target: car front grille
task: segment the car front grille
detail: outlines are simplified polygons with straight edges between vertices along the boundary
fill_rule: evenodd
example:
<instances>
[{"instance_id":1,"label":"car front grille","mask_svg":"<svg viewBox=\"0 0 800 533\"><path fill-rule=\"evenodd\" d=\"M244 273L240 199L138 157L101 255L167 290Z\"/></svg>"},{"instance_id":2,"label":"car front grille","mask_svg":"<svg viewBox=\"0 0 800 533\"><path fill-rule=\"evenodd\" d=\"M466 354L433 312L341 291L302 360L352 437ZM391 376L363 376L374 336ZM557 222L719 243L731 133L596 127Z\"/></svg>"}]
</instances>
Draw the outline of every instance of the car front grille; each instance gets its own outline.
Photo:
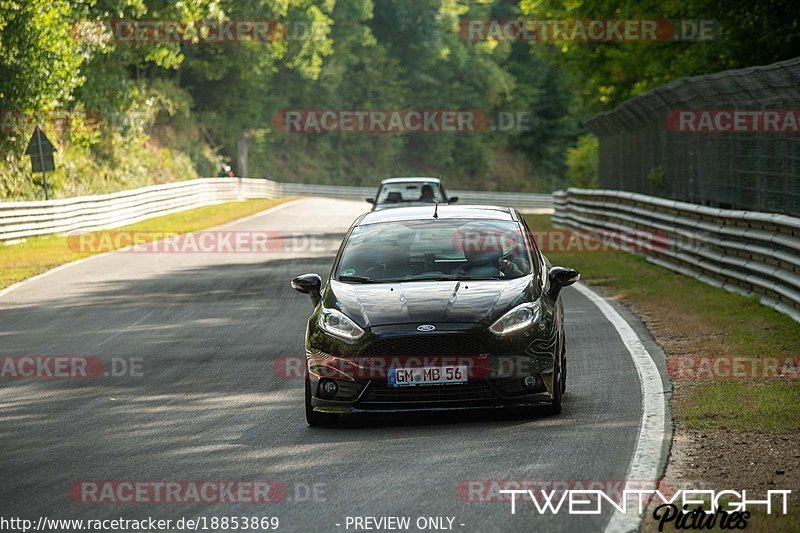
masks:
<instances>
[{"instance_id":1,"label":"car front grille","mask_svg":"<svg viewBox=\"0 0 800 533\"><path fill-rule=\"evenodd\" d=\"M491 353L491 348L487 343L477 341L473 335L459 334L431 334L427 335L413 335L391 336L378 338L365 348L361 355L366 356L399 357L407 356L418 357L454 357L474 356Z\"/></svg>"},{"instance_id":2,"label":"car front grille","mask_svg":"<svg viewBox=\"0 0 800 533\"><path fill-rule=\"evenodd\" d=\"M482 380L463 384L437 385L426 385L407 387L391 387L386 383L373 381L361 399L362 402L410 403L421 402L433 402L491 400L498 398L486 381Z\"/></svg>"}]
</instances>

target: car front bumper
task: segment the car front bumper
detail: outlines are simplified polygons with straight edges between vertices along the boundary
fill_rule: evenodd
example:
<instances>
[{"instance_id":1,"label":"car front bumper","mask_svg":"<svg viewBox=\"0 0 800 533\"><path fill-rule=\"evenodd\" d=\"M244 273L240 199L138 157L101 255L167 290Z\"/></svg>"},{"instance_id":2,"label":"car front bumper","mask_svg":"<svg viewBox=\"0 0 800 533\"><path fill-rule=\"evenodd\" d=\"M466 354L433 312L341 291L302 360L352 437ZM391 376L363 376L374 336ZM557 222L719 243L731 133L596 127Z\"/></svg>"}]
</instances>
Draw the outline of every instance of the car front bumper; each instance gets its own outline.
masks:
<instances>
[{"instance_id":1,"label":"car front bumper","mask_svg":"<svg viewBox=\"0 0 800 533\"><path fill-rule=\"evenodd\" d=\"M544 405L552 402L554 397L554 370L561 347L552 324L533 328L507 338L499 338L477 324L435 323L436 333L420 333L413 325L397 325L372 328L368 337L356 343L342 343L314 329L307 342L306 359L311 388L311 404L315 411L332 413L385 412L478 409ZM468 368L466 383L390 387L388 377L390 368L436 367L445 365L464 366ZM336 394L326 394L319 385L327 380L335 381ZM525 386L524 380L533 376L536 384Z\"/></svg>"},{"instance_id":2,"label":"car front bumper","mask_svg":"<svg viewBox=\"0 0 800 533\"><path fill-rule=\"evenodd\" d=\"M378 358L342 358L314 355L307 358L312 395L312 405L316 411L342 413L482 409L544 405L553 402L553 360L545 361L524 356L488 356L484 358L437 358L419 359L398 357L382 361ZM393 366L436 366L456 363L469 367L467 381L463 383L391 387L385 372ZM337 385L335 394L326 394L320 385L326 381L333 381ZM524 380L532 376L535 380L534 386L526 386ZM376 368L368 363L381 362Z\"/></svg>"}]
</instances>

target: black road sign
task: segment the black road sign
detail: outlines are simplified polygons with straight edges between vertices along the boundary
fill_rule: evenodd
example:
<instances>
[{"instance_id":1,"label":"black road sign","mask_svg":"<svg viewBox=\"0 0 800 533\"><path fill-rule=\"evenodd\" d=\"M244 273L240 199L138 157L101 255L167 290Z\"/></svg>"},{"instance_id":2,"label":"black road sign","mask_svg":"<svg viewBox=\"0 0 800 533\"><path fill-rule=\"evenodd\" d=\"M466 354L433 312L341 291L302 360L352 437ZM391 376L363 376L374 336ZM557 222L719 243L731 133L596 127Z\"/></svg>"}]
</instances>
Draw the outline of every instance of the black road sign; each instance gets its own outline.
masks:
<instances>
[{"instance_id":1,"label":"black road sign","mask_svg":"<svg viewBox=\"0 0 800 533\"><path fill-rule=\"evenodd\" d=\"M54 162L53 153L55 149L53 145L37 125L30 140L26 149L25 153L31 157L32 168L34 172L42 172L45 194L45 198L49 199L46 175L46 171L54 171Z\"/></svg>"},{"instance_id":2,"label":"black road sign","mask_svg":"<svg viewBox=\"0 0 800 533\"><path fill-rule=\"evenodd\" d=\"M37 155L32 155L31 160L33 172L41 172L54 171L54 159L52 153L47 153L41 158Z\"/></svg>"},{"instance_id":3,"label":"black road sign","mask_svg":"<svg viewBox=\"0 0 800 533\"><path fill-rule=\"evenodd\" d=\"M37 125L33 133L25 152L25 154L38 156L40 151L39 148L42 148L41 152L47 154L47 153L51 154L56 151L53 145Z\"/></svg>"}]
</instances>

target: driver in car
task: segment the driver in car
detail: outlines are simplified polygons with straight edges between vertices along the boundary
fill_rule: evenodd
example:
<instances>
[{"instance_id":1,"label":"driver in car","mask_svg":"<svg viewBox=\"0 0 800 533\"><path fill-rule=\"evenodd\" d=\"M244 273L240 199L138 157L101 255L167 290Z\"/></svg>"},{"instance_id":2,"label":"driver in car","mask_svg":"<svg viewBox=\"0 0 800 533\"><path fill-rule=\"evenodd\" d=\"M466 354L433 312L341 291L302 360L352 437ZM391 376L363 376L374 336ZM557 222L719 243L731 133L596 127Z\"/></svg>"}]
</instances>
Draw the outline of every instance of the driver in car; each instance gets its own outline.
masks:
<instances>
[{"instance_id":1,"label":"driver in car","mask_svg":"<svg viewBox=\"0 0 800 533\"><path fill-rule=\"evenodd\" d=\"M459 239L467 262L451 271L451 275L478 278L514 278L525 275L521 268L509 257L514 254L508 254L508 258L504 257L503 248L499 238L478 233L477 236L468 232L461 232Z\"/></svg>"},{"instance_id":2,"label":"driver in car","mask_svg":"<svg viewBox=\"0 0 800 533\"><path fill-rule=\"evenodd\" d=\"M374 266L366 269L365 274L370 277L380 280L390 280L401 279L409 275L409 256L411 243L402 238L384 238L379 240L375 249L376 255L375 254Z\"/></svg>"},{"instance_id":3,"label":"driver in car","mask_svg":"<svg viewBox=\"0 0 800 533\"><path fill-rule=\"evenodd\" d=\"M434 192L432 186L428 184L424 184L421 189L420 202L428 202L432 203L435 201Z\"/></svg>"}]
</instances>

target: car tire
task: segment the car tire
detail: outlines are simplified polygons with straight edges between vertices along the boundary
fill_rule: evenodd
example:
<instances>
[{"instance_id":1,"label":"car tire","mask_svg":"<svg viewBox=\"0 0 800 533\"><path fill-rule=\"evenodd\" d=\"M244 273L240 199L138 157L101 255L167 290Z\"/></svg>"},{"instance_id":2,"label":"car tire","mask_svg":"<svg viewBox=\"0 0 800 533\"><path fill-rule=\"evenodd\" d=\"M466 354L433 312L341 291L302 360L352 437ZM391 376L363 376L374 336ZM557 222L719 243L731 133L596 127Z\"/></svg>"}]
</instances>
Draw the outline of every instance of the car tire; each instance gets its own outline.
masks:
<instances>
[{"instance_id":1,"label":"car tire","mask_svg":"<svg viewBox=\"0 0 800 533\"><path fill-rule=\"evenodd\" d=\"M559 415L562 411L562 395L564 383L563 384L561 362L560 362L555 370L558 374L554 376L553 399L551 403L547 408L547 413L551 415Z\"/></svg>"},{"instance_id":2,"label":"car tire","mask_svg":"<svg viewBox=\"0 0 800 533\"><path fill-rule=\"evenodd\" d=\"M562 396L566 392L567 376L567 362L565 345L562 345L561 366L561 388Z\"/></svg>"},{"instance_id":3,"label":"car tire","mask_svg":"<svg viewBox=\"0 0 800 533\"><path fill-rule=\"evenodd\" d=\"M338 415L329 413L322 413L314 411L311 401L311 386L309 377L307 376L305 380L305 412L308 425L314 427L321 427L333 425L338 421Z\"/></svg>"}]
</instances>

